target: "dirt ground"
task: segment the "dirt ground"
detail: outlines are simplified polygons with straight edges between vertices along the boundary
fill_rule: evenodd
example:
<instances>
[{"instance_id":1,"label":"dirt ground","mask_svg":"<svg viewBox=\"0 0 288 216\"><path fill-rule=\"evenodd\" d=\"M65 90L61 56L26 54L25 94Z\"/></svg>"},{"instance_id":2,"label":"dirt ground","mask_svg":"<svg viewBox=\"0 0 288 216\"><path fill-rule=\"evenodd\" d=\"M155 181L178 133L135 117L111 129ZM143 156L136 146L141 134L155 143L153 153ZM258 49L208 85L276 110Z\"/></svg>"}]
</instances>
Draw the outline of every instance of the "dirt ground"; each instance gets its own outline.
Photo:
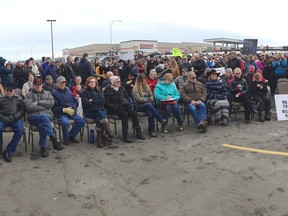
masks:
<instances>
[{"instance_id":1,"label":"dirt ground","mask_svg":"<svg viewBox=\"0 0 288 216\"><path fill-rule=\"evenodd\" d=\"M228 126L210 126L205 134L200 133L194 128L191 120L189 129L186 123L184 132L177 131L177 124L169 123L169 134L163 134L159 133L157 138L148 138L142 142L138 140L131 144L125 144L120 141L121 135L116 139L111 148L100 149L86 142L86 136L82 143L68 146L62 151L56 151L50 148L50 156L45 159L39 157L39 147L36 145L36 152L32 154L30 144L26 153L24 149L24 145L20 142L11 164L0 160L0 179L1 183L0 210L0 216L130 216L271 216L288 216L287 202L288 198L288 157L268 154L263 154L221 147L223 143L273 151L288 152L287 133L287 121L277 122L274 114L272 121L261 123L255 120L248 125L243 122L244 113L240 113L236 122L232 117ZM141 119L145 134L147 134L146 119ZM5 143L12 135L5 134ZM34 137L37 144L39 137Z\"/></svg>"}]
</instances>

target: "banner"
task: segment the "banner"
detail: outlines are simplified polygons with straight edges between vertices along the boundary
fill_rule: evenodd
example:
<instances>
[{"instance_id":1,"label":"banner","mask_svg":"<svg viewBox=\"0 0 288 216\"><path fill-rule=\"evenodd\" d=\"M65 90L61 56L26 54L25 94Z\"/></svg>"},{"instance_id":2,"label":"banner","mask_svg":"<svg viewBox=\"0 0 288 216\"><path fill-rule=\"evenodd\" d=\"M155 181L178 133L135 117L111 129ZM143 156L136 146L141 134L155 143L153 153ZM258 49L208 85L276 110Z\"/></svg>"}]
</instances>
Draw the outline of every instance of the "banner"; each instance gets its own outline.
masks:
<instances>
[{"instance_id":1,"label":"banner","mask_svg":"<svg viewBox=\"0 0 288 216\"><path fill-rule=\"evenodd\" d=\"M174 57L179 56L182 58L182 51L178 48L173 48L172 51L172 56L176 56Z\"/></svg>"},{"instance_id":2,"label":"banner","mask_svg":"<svg viewBox=\"0 0 288 216\"><path fill-rule=\"evenodd\" d=\"M258 39L244 39L243 52L243 54L256 54L257 52L257 47Z\"/></svg>"},{"instance_id":3,"label":"banner","mask_svg":"<svg viewBox=\"0 0 288 216\"><path fill-rule=\"evenodd\" d=\"M217 68L212 68L215 70L216 70L217 73L220 73L220 76L224 74L225 74L225 67L221 67Z\"/></svg>"},{"instance_id":4,"label":"banner","mask_svg":"<svg viewBox=\"0 0 288 216\"><path fill-rule=\"evenodd\" d=\"M278 121L288 120L288 94L280 94L278 95L274 95L276 108L277 118Z\"/></svg>"}]
</instances>

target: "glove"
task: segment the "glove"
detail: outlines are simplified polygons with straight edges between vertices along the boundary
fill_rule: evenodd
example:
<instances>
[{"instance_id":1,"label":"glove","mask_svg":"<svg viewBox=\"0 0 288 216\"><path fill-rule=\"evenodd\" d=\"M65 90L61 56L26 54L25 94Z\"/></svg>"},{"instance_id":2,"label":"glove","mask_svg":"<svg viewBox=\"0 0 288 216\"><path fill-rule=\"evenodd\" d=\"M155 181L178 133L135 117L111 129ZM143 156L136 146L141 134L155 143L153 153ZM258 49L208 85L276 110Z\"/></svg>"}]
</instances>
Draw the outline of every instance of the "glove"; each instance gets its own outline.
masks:
<instances>
[{"instance_id":1,"label":"glove","mask_svg":"<svg viewBox=\"0 0 288 216\"><path fill-rule=\"evenodd\" d=\"M71 107L66 107L68 108L63 108L63 113L65 113L71 116L73 116L75 114L75 110Z\"/></svg>"}]
</instances>

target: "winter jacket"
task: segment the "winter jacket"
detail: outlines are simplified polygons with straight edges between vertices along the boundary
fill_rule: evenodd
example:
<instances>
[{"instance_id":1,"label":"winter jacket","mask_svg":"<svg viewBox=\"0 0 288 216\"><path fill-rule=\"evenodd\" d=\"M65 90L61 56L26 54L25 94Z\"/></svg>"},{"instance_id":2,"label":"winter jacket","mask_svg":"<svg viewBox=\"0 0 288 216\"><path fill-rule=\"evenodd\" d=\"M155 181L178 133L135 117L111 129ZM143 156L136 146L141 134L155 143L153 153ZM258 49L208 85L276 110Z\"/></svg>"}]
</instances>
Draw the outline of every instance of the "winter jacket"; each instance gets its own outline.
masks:
<instances>
[{"instance_id":1,"label":"winter jacket","mask_svg":"<svg viewBox=\"0 0 288 216\"><path fill-rule=\"evenodd\" d=\"M77 107L77 101L71 91L68 87L65 87L63 90L58 88L53 91L52 94L55 101L53 108L52 106L52 110L56 115L60 115L63 114L63 108L65 108L72 107L75 111L76 113Z\"/></svg>"},{"instance_id":2,"label":"winter jacket","mask_svg":"<svg viewBox=\"0 0 288 216\"><path fill-rule=\"evenodd\" d=\"M0 97L0 121L5 123L7 124L11 124L20 119L24 114L24 108L23 99L19 96L14 94L11 98L4 96Z\"/></svg>"},{"instance_id":3,"label":"winter jacket","mask_svg":"<svg viewBox=\"0 0 288 216\"><path fill-rule=\"evenodd\" d=\"M227 99L228 93L226 89L224 84L221 81L217 80L211 80L207 82L206 81L205 87L207 94L207 98L205 99L215 99L222 100Z\"/></svg>"},{"instance_id":4,"label":"winter jacket","mask_svg":"<svg viewBox=\"0 0 288 216\"><path fill-rule=\"evenodd\" d=\"M109 86L104 90L105 104L106 109L107 107L108 113L112 111L111 110L121 109L122 110L130 110L131 108L128 95L124 87L122 86L119 87L118 91L117 91L111 86Z\"/></svg>"},{"instance_id":5,"label":"winter jacket","mask_svg":"<svg viewBox=\"0 0 288 216\"><path fill-rule=\"evenodd\" d=\"M180 95L176 87L175 83L166 84L163 80L163 78L161 78L157 84L154 90L154 96L156 101L166 100L168 95L172 98L177 100L177 102L180 98Z\"/></svg>"},{"instance_id":6,"label":"winter jacket","mask_svg":"<svg viewBox=\"0 0 288 216\"><path fill-rule=\"evenodd\" d=\"M207 94L205 87L202 83L197 81L198 82L194 83L188 81L188 82L181 86L180 89L181 99L186 103L191 103L192 100L196 100L194 101L200 100L203 102L205 102Z\"/></svg>"},{"instance_id":7,"label":"winter jacket","mask_svg":"<svg viewBox=\"0 0 288 216\"><path fill-rule=\"evenodd\" d=\"M81 75L82 79L82 84L85 85L86 80L89 76L93 76L94 75L95 77L95 74L91 64L86 58L81 58L81 59L78 65L78 73L80 77Z\"/></svg>"},{"instance_id":8,"label":"winter jacket","mask_svg":"<svg viewBox=\"0 0 288 216\"><path fill-rule=\"evenodd\" d=\"M84 114L88 112L102 110L104 110L105 99L101 91L99 91L95 89L87 88L82 91L81 97L83 109ZM92 101L88 101L91 99L92 99Z\"/></svg>"},{"instance_id":9,"label":"winter jacket","mask_svg":"<svg viewBox=\"0 0 288 216\"><path fill-rule=\"evenodd\" d=\"M266 83L262 81L258 82L255 79L251 84L249 90L249 91L252 95L253 96L262 96L266 95L268 91L267 86L267 84ZM261 88L257 86L258 84L264 88L260 89Z\"/></svg>"},{"instance_id":10,"label":"winter jacket","mask_svg":"<svg viewBox=\"0 0 288 216\"><path fill-rule=\"evenodd\" d=\"M40 92L38 92L33 89L33 90L29 92L25 95L24 102L25 108L27 115L28 119L31 115L40 115L45 114L50 116L50 118L52 113L51 108L53 107L54 103L54 99L50 91L47 91L43 90ZM33 104L36 102L37 102L37 104Z\"/></svg>"},{"instance_id":11,"label":"winter jacket","mask_svg":"<svg viewBox=\"0 0 288 216\"><path fill-rule=\"evenodd\" d=\"M275 71L275 75L278 76L284 76L286 75L286 71L287 63L285 59L283 59L279 61L277 60L276 60L272 63L272 67Z\"/></svg>"}]
</instances>

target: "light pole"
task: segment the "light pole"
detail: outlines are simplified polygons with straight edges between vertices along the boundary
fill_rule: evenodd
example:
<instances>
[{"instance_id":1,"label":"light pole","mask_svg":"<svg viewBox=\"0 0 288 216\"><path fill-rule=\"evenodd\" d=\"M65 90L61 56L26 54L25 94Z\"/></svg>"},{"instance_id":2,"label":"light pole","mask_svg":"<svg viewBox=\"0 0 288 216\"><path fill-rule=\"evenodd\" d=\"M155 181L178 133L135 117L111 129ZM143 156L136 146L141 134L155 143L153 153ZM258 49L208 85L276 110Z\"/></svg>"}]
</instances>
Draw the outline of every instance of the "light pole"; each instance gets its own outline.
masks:
<instances>
[{"instance_id":1,"label":"light pole","mask_svg":"<svg viewBox=\"0 0 288 216\"><path fill-rule=\"evenodd\" d=\"M121 20L113 20L110 24L110 47L111 45L110 50L110 56L112 56L112 27L113 23L117 22L121 22Z\"/></svg>"},{"instance_id":2,"label":"light pole","mask_svg":"<svg viewBox=\"0 0 288 216\"><path fill-rule=\"evenodd\" d=\"M57 21L55 20L49 19L51 20L48 20L46 21L51 23L51 38L52 52L52 59L54 59L54 51L53 36L53 27L52 23Z\"/></svg>"}]
</instances>

